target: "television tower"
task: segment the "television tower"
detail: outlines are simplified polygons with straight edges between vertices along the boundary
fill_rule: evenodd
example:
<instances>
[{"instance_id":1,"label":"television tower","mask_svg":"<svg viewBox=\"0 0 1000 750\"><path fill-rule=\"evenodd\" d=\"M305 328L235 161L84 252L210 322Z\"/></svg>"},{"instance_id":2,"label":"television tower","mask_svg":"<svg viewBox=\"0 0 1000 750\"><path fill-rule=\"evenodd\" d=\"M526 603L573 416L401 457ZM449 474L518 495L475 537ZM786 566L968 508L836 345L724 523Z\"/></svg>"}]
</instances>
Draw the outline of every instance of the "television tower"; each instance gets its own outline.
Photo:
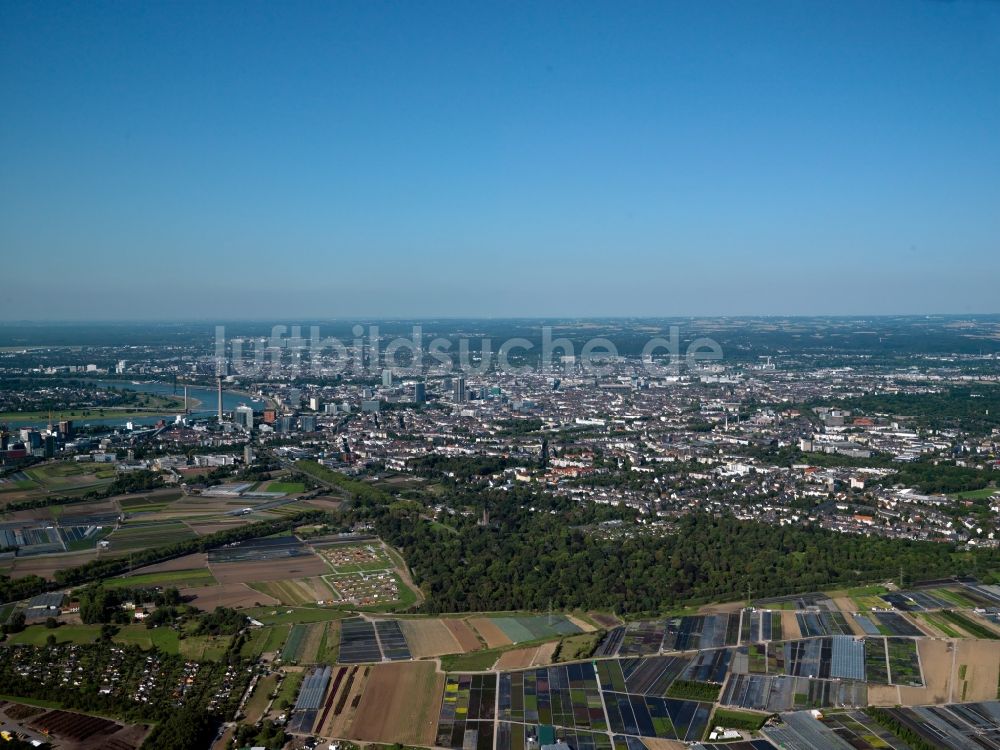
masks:
<instances>
[{"instance_id":1,"label":"television tower","mask_svg":"<svg viewBox=\"0 0 1000 750\"><path fill-rule=\"evenodd\" d=\"M218 374L217 378L218 398L218 421L220 425L223 421L223 405L222 376Z\"/></svg>"}]
</instances>

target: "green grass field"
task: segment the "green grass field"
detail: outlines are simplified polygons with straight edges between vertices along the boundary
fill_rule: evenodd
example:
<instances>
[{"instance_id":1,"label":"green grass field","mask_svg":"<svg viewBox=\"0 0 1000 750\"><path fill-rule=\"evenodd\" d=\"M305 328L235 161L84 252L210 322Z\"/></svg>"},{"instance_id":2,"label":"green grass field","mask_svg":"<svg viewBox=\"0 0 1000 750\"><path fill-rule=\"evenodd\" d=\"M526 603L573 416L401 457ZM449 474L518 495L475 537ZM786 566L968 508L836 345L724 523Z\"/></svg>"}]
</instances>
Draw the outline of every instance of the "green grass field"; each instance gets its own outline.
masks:
<instances>
[{"instance_id":1,"label":"green grass field","mask_svg":"<svg viewBox=\"0 0 1000 750\"><path fill-rule=\"evenodd\" d=\"M490 669L503 653L514 647L507 647L496 649L483 650L462 654L451 654L440 657L442 670L446 672L465 672L484 671Z\"/></svg>"},{"instance_id":2,"label":"green grass field","mask_svg":"<svg viewBox=\"0 0 1000 750\"><path fill-rule=\"evenodd\" d=\"M946 637L955 638L964 637L960 633L935 612L917 612L916 615L926 621L933 627L944 633Z\"/></svg>"},{"instance_id":3,"label":"green grass field","mask_svg":"<svg viewBox=\"0 0 1000 750\"><path fill-rule=\"evenodd\" d=\"M283 707L286 705L293 705L303 678L303 673L299 672L289 672L282 682L275 700L275 705Z\"/></svg>"},{"instance_id":4,"label":"green grass field","mask_svg":"<svg viewBox=\"0 0 1000 750\"><path fill-rule=\"evenodd\" d=\"M53 463L45 464L25 470L25 474L31 479L46 490L53 491L65 490L88 486L104 484L110 484L116 476L116 472L113 466L83 462L60 461Z\"/></svg>"},{"instance_id":5,"label":"green grass field","mask_svg":"<svg viewBox=\"0 0 1000 750\"><path fill-rule=\"evenodd\" d=\"M159 572L136 575L123 578L105 579L104 586L108 588L149 587L191 587L208 586L217 584L216 580L207 568L197 568L184 570Z\"/></svg>"},{"instance_id":6,"label":"green grass field","mask_svg":"<svg viewBox=\"0 0 1000 750\"><path fill-rule=\"evenodd\" d=\"M960 592L955 590L944 588L935 588L927 590L927 592L944 600L958 607L973 608L977 606L975 602Z\"/></svg>"},{"instance_id":7,"label":"green grass field","mask_svg":"<svg viewBox=\"0 0 1000 750\"><path fill-rule=\"evenodd\" d=\"M58 643L74 643L83 644L95 642L100 636L101 625L63 625L54 629L47 628L42 625L31 625L21 632L8 636L8 642L12 644L20 644L38 646L44 646L49 635L54 635Z\"/></svg>"},{"instance_id":8,"label":"green grass field","mask_svg":"<svg viewBox=\"0 0 1000 750\"><path fill-rule=\"evenodd\" d=\"M189 540L196 537L195 533L186 525L178 521L166 521L155 523L127 524L118 529L108 538L111 543L111 551L122 551L167 545L175 542Z\"/></svg>"},{"instance_id":9,"label":"green grass field","mask_svg":"<svg viewBox=\"0 0 1000 750\"><path fill-rule=\"evenodd\" d=\"M270 694L273 692L277 682L277 675L273 674L264 677L259 680L250 699L247 703L245 710L246 719L250 722L255 722L261 719L270 699Z\"/></svg>"},{"instance_id":10,"label":"green grass field","mask_svg":"<svg viewBox=\"0 0 1000 750\"><path fill-rule=\"evenodd\" d=\"M267 628L253 628L249 632L240 652L242 657L254 659L258 657L264 652L264 648L273 629Z\"/></svg>"},{"instance_id":11,"label":"green grass field","mask_svg":"<svg viewBox=\"0 0 1000 750\"><path fill-rule=\"evenodd\" d=\"M0 493L7 492L32 490L38 488L39 484L37 482L30 480L17 480L0 483Z\"/></svg>"},{"instance_id":12,"label":"green grass field","mask_svg":"<svg viewBox=\"0 0 1000 750\"><path fill-rule=\"evenodd\" d=\"M271 492L283 492L287 494L293 494L305 492L305 483L299 482L271 481L264 487L262 491Z\"/></svg>"},{"instance_id":13,"label":"green grass field","mask_svg":"<svg viewBox=\"0 0 1000 750\"><path fill-rule=\"evenodd\" d=\"M1000 493L1000 489L987 487L981 489L955 493L953 497L961 499L977 500L988 499L995 494Z\"/></svg>"},{"instance_id":14,"label":"green grass field","mask_svg":"<svg viewBox=\"0 0 1000 750\"><path fill-rule=\"evenodd\" d=\"M278 652L282 647L289 634L292 625L278 625L264 629L266 635L260 647L260 653L271 653Z\"/></svg>"},{"instance_id":15,"label":"green grass field","mask_svg":"<svg viewBox=\"0 0 1000 750\"><path fill-rule=\"evenodd\" d=\"M179 654L179 640L177 631L167 627L160 627L148 629L142 624L133 624L121 628L113 638L115 642L128 645L136 645L145 650L155 647L164 653Z\"/></svg>"},{"instance_id":16,"label":"green grass field","mask_svg":"<svg viewBox=\"0 0 1000 750\"><path fill-rule=\"evenodd\" d=\"M180 655L188 659L204 661L218 661L225 653L231 640L231 636L189 636L178 641L178 651Z\"/></svg>"}]
</instances>

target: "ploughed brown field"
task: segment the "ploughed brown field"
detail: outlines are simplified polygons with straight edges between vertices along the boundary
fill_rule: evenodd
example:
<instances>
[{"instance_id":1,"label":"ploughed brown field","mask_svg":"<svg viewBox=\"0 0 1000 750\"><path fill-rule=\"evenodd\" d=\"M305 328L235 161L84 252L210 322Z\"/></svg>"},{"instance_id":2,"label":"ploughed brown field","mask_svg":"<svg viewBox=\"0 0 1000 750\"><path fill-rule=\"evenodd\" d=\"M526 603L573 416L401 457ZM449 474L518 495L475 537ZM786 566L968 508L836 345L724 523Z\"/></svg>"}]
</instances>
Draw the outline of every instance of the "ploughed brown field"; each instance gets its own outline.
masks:
<instances>
[{"instance_id":1,"label":"ploughed brown field","mask_svg":"<svg viewBox=\"0 0 1000 750\"><path fill-rule=\"evenodd\" d=\"M438 619L405 620L399 621L412 655L416 658L421 658L462 652L465 650L445 623ZM480 646L476 641L476 647Z\"/></svg>"},{"instance_id":2,"label":"ploughed brown field","mask_svg":"<svg viewBox=\"0 0 1000 750\"><path fill-rule=\"evenodd\" d=\"M618 625L619 623L618 619L614 616L606 613L593 612L589 612L588 615L593 621L599 624L602 628L609 629Z\"/></svg>"},{"instance_id":3,"label":"ploughed brown field","mask_svg":"<svg viewBox=\"0 0 1000 750\"><path fill-rule=\"evenodd\" d=\"M397 742L406 745L433 746L444 686L444 675L437 672L434 662L402 662L378 664L372 670L352 724L349 738L361 741L391 743Z\"/></svg>"},{"instance_id":4,"label":"ploughed brown field","mask_svg":"<svg viewBox=\"0 0 1000 750\"><path fill-rule=\"evenodd\" d=\"M781 611L781 621L783 636L785 640L801 638L801 635L797 619L795 615L795 611L789 610Z\"/></svg>"},{"instance_id":5,"label":"ploughed brown field","mask_svg":"<svg viewBox=\"0 0 1000 750\"><path fill-rule=\"evenodd\" d=\"M237 583L302 578L329 573L329 567L317 555L311 554L283 559L240 562L222 562L209 564L211 572L220 583Z\"/></svg>"},{"instance_id":6,"label":"ploughed brown field","mask_svg":"<svg viewBox=\"0 0 1000 750\"><path fill-rule=\"evenodd\" d=\"M331 687L325 702L320 710L314 731L320 736L333 738L347 736L366 686L371 667L367 666L344 666L335 669L331 682Z\"/></svg>"},{"instance_id":7,"label":"ploughed brown field","mask_svg":"<svg viewBox=\"0 0 1000 750\"><path fill-rule=\"evenodd\" d=\"M495 669L515 669L536 666L542 666L551 664L554 653L559 644L557 640L537 646L511 650L503 653L495 665Z\"/></svg>"},{"instance_id":8,"label":"ploughed brown field","mask_svg":"<svg viewBox=\"0 0 1000 750\"><path fill-rule=\"evenodd\" d=\"M278 600L264 593L257 591L242 583L229 583L220 585L188 588L181 589L180 594L187 601L189 596L194 598L189 601L194 606L206 611L212 611L218 606L231 608L252 607L258 603L264 606L275 606L281 604Z\"/></svg>"},{"instance_id":9,"label":"ploughed brown field","mask_svg":"<svg viewBox=\"0 0 1000 750\"><path fill-rule=\"evenodd\" d=\"M184 556L136 569L132 573L132 575L138 575L150 573L165 572L171 572L185 570L190 570L207 567L207 553L194 553Z\"/></svg>"},{"instance_id":10,"label":"ploughed brown field","mask_svg":"<svg viewBox=\"0 0 1000 750\"><path fill-rule=\"evenodd\" d=\"M493 648L503 646L510 645L512 642L508 636L495 624L487 618L470 618L468 622L472 625L485 640L489 648Z\"/></svg>"},{"instance_id":11,"label":"ploughed brown field","mask_svg":"<svg viewBox=\"0 0 1000 750\"><path fill-rule=\"evenodd\" d=\"M16 558L10 569L6 574L15 579L21 578L32 574L51 579L56 571L66 568L70 568L82 565L94 559L97 555L96 550L89 550L77 553L29 556Z\"/></svg>"},{"instance_id":12,"label":"ploughed brown field","mask_svg":"<svg viewBox=\"0 0 1000 750\"><path fill-rule=\"evenodd\" d=\"M442 621L458 642L463 652L474 651L482 648L482 644L478 638L475 632L464 620L445 618Z\"/></svg>"}]
</instances>

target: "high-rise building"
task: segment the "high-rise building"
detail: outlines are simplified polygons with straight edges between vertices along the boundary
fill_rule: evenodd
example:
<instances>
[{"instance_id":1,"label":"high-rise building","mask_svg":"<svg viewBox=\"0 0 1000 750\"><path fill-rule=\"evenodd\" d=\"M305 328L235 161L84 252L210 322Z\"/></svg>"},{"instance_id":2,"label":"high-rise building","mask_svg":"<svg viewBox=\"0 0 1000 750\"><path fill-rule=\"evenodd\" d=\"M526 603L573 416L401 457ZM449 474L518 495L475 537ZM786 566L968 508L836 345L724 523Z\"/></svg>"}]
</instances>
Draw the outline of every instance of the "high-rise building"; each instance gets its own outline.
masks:
<instances>
[{"instance_id":1,"label":"high-rise building","mask_svg":"<svg viewBox=\"0 0 1000 750\"><path fill-rule=\"evenodd\" d=\"M459 377L454 380L453 399L456 403L464 403L467 399L465 377Z\"/></svg>"},{"instance_id":2,"label":"high-rise building","mask_svg":"<svg viewBox=\"0 0 1000 750\"><path fill-rule=\"evenodd\" d=\"M249 466L255 463L256 455L252 446L248 444L244 446L244 463Z\"/></svg>"},{"instance_id":3,"label":"high-rise building","mask_svg":"<svg viewBox=\"0 0 1000 750\"><path fill-rule=\"evenodd\" d=\"M272 409L265 409L263 412L263 422L267 424L272 424L276 421L277 417L276 410Z\"/></svg>"},{"instance_id":4,"label":"high-rise building","mask_svg":"<svg viewBox=\"0 0 1000 750\"><path fill-rule=\"evenodd\" d=\"M309 406L310 410L319 412L321 409L321 399L317 396L312 396L309 400Z\"/></svg>"},{"instance_id":5,"label":"high-rise building","mask_svg":"<svg viewBox=\"0 0 1000 750\"><path fill-rule=\"evenodd\" d=\"M280 418L279 425L279 431L283 433L289 433L293 431L295 422L295 417L290 415L285 415Z\"/></svg>"},{"instance_id":6,"label":"high-rise building","mask_svg":"<svg viewBox=\"0 0 1000 750\"><path fill-rule=\"evenodd\" d=\"M387 368L382 371L382 383L383 387L387 388L391 388L393 385L393 374L391 369Z\"/></svg>"},{"instance_id":7,"label":"high-rise building","mask_svg":"<svg viewBox=\"0 0 1000 750\"><path fill-rule=\"evenodd\" d=\"M70 420L59 421L57 431L66 439L71 438L73 433L73 422Z\"/></svg>"},{"instance_id":8,"label":"high-rise building","mask_svg":"<svg viewBox=\"0 0 1000 750\"><path fill-rule=\"evenodd\" d=\"M414 383L414 403L418 404L422 404L426 402L426 385L422 382Z\"/></svg>"},{"instance_id":9,"label":"high-rise building","mask_svg":"<svg viewBox=\"0 0 1000 750\"><path fill-rule=\"evenodd\" d=\"M253 408L247 405L241 404L234 409L233 420L236 425L247 431L252 431L254 424L254 412Z\"/></svg>"},{"instance_id":10,"label":"high-rise building","mask_svg":"<svg viewBox=\"0 0 1000 750\"><path fill-rule=\"evenodd\" d=\"M302 415L299 419L299 425L301 431L308 432L316 432L316 417L312 415Z\"/></svg>"}]
</instances>

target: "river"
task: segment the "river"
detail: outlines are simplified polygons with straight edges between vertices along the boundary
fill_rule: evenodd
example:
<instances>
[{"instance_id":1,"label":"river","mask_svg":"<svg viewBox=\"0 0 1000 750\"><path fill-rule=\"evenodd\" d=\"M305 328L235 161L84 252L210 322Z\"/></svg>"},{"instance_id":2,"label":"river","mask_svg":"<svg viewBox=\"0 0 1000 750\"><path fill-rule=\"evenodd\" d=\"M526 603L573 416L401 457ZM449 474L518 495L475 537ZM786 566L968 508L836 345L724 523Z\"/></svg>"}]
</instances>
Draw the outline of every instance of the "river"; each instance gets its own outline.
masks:
<instances>
[{"instance_id":1,"label":"river","mask_svg":"<svg viewBox=\"0 0 1000 750\"><path fill-rule=\"evenodd\" d=\"M165 412L141 417L107 417L103 418L91 417L72 417L75 426L123 426L127 421L137 425L152 425L162 419L170 421L180 412ZM183 385L178 384L176 395L172 384L154 381L137 383L123 380L101 380L96 383L103 388L129 389L138 392L166 396L174 395L179 399L183 399ZM190 416L203 417L217 413L217 389L198 386L188 386L189 398L200 402L196 409L192 409ZM262 400L256 401L244 394L223 390L223 411L231 412L239 404L247 404L261 410L265 404ZM45 428L48 424L48 419L41 421L24 421L10 420L8 425L12 428L32 427Z\"/></svg>"}]
</instances>

